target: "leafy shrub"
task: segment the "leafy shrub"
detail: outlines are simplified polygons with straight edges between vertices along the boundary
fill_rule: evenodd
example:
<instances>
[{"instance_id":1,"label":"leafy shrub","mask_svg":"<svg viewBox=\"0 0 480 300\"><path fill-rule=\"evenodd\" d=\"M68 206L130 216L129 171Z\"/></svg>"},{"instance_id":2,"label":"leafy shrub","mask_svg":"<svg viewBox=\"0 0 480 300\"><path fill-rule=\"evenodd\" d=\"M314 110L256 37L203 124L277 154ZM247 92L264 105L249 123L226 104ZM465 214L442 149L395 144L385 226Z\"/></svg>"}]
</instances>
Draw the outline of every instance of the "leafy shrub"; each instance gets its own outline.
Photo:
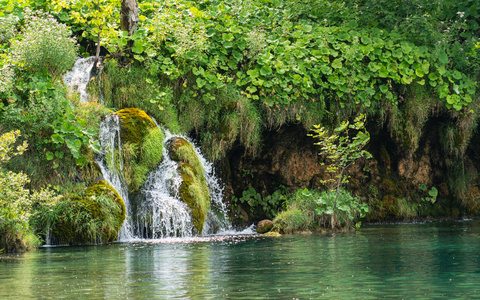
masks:
<instances>
[{"instance_id":1,"label":"leafy shrub","mask_svg":"<svg viewBox=\"0 0 480 300\"><path fill-rule=\"evenodd\" d=\"M331 190L322 192L317 201L316 215L320 217L322 223L325 224L327 223L326 217L334 213L335 218L334 219L336 223L331 227L353 227L360 218L363 218L368 211L368 207L365 203L361 203L359 197L354 196L348 191L341 189L338 194L337 203L335 212L332 212L333 203L336 196L336 191L331 191Z\"/></svg>"},{"instance_id":2,"label":"leafy shrub","mask_svg":"<svg viewBox=\"0 0 480 300\"><path fill-rule=\"evenodd\" d=\"M71 67L75 61L77 48L75 39L71 37L72 33L64 24L60 24L50 15L41 11L34 13L27 11L25 18L26 24L18 40L12 42L12 55L14 63L21 68L31 72L38 72L45 69L54 79Z\"/></svg>"},{"instance_id":3,"label":"leafy shrub","mask_svg":"<svg viewBox=\"0 0 480 300\"><path fill-rule=\"evenodd\" d=\"M0 248L4 248L8 252L24 251L29 249L38 244L38 240L35 236L29 223L32 212L32 204L40 199L45 202L48 199L55 199L53 192L49 190L42 190L31 194L29 190L23 187L30 182L28 178L24 173L16 173L8 171L4 168L4 164L10 160L12 156L18 155L23 153L27 146L26 142L18 146L14 151L13 146L20 135L20 131L14 131L0 135Z\"/></svg>"},{"instance_id":4,"label":"leafy shrub","mask_svg":"<svg viewBox=\"0 0 480 300\"><path fill-rule=\"evenodd\" d=\"M274 226L276 230L286 233L291 233L296 231L317 229L331 227L331 215L334 214L336 224L335 227L346 228L352 228L358 220L364 217L366 212L368 212L368 205L360 203L358 197L354 197L348 191L341 189L338 195L337 206L334 213L332 210L333 204L336 194L334 191L325 191L321 192L313 190L301 189L289 198L287 203L286 210L278 214L274 221Z\"/></svg>"},{"instance_id":5,"label":"leafy shrub","mask_svg":"<svg viewBox=\"0 0 480 300\"><path fill-rule=\"evenodd\" d=\"M234 196L232 197L232 201L237 203L246 204L249 206L251 214L258 218L262 218L266 217L272 219L277 215L279 210L282 205L287 199L287 193L286 189L282 188L277 190L270 195L264 197L259 193L252 187L242 192L242 197L238 198Z\"/></svg>"}]
</instances>

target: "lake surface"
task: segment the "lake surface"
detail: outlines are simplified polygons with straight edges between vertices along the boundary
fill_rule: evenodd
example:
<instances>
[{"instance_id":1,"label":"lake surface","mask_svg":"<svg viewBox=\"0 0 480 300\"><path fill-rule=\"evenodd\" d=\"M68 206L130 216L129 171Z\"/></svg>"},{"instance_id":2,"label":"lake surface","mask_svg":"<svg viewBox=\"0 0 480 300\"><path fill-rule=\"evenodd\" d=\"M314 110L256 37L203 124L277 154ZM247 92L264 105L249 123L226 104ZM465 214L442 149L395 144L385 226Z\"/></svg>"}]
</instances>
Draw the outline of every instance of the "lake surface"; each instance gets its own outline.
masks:
<instances>
[{"instance_id":1,"label":"lake surface","mask_svg":"<svg viewBox=\"0 0 480 300\"><path fill-rule=\"evenodd\" d=\"M59 247L43 248L20 255L0 255L0 299L10 298L29 299L47 298L74 299L295 299L367 299L390 298L422 299L443 298L447 299L480 298L480 221L384 225L368 226L352 233L320 234L274 237L248 236L220 237L205 237L193 239L138 242L82 247Z\"/></svg>"}]
</instances>

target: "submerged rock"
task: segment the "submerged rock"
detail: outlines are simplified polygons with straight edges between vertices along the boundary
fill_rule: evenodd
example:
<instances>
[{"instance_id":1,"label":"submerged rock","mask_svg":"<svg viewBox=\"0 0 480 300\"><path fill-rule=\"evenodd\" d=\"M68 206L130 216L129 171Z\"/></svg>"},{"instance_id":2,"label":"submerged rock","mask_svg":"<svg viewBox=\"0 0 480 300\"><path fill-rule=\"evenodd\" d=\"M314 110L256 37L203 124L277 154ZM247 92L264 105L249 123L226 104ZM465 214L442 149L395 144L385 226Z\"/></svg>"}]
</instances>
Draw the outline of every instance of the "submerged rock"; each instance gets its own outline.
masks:
<instances>
[{"instance_id":1,"label":"submerged rock","mask_svg":"<svg viewBox=\"0 0 480 300\"><path fill-rule=\"evenodd\" d=\"M178 162L178 170L183 180L179 190L180 199L188 205L192 211L192 220L198 234L202 234L204 223L209 210L210 210L210 200L209 189L204 174L203 168L193 147L189 142L182 138L177 137L172 140L169 147L169 155L171 159Z\"/></svg>"},{"instance_id":2,"label":"submerged rock","mask_svg":"<svg viewBox=\"0 0 480 300\"><path fill-rule=\"evenodd\" d=\"M273 227L274 224L272 220L266 219L259 221L257 225L256 231L261 234L269 232Z\"/></svg>"}]
</instances>

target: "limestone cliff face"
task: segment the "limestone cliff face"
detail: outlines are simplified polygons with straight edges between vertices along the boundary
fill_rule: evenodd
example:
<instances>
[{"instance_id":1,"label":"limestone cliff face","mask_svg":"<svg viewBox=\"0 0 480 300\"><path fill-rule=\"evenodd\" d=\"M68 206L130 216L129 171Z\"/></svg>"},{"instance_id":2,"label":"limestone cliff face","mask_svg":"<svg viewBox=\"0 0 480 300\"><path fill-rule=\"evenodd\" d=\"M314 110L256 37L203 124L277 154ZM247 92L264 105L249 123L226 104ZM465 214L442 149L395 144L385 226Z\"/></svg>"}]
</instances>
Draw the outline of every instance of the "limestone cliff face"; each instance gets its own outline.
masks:
<instances>
[{"instance_id":1,"label":"limestone cliff face","mask_svg":"<svg viewBox=\"0 0 480 300\"><path fill-rule=\"evenodd\" d=\"M479 214L480 204L480 195L478 170L480 170L480 153L479 149L480 134L474 135L464 157L460 158L450 155L442 146L441 125L436 119L426 123L422 130L415 150L409 152L400 141L392 137L387 127L374 122L369 122L369 131L372 137L367 149L373 154L373 159L360 161L349 169L350 182L347 188L361 197L372 207L367 219L373 221L410 219L418 217L455 217ZM265 132L263 138L263 146L258 156L254 158L244 152L243 148L239 146L233 148L226 159L222 161L223 179L226 185L226 198L230 199L233 194L238 198L242 196L242 191L252 187L264 196L269 195L282 186L291 191L301 188L325 189L320 180L328 178L331 174L326 173L313 139L307 136L307 131L300 126L288 125L276 130ZM434 186L438 191L438 196L433 206L424 201L429 197L428 192ZM242 207L243 220L253 221L263 216L248 216L248 208ZM415 211L405 212L405 205Z\"/></svg>"}]
</instances>

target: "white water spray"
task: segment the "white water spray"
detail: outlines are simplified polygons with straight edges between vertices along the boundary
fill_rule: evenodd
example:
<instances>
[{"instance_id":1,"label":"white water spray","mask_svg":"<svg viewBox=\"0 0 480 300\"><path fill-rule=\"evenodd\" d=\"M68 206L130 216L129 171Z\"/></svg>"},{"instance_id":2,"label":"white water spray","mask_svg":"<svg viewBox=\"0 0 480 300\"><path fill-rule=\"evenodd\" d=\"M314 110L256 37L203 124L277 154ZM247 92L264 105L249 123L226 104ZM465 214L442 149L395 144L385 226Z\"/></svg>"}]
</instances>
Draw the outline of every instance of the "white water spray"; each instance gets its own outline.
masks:
<instances>
[{"instance_id":1,"label":"white water spray","mask_svg":"<svg viewBox=\"0 0 480 300\"><path fill-rule=\"evenodd\" d=\"M78 92L80 96L80 103L88 103L87 85L90 80L91 76L91 72L94 65L95 57L91 55L91 57L77 59L74 65L71 70L66 73L63 78L66 85L70 87L72 93Z\"/></svg>"},{"instance_id":2,"label":"white water spray","mask_svg":"<svg viewBox=\"0 0 480 300\"><path fill-rule=\"evenodd\" d=\"M126 210L126 218L119 233L119 240L128 240L133 239L131 213L131 206L128 195L128 188L123 175L123 163L120 132L120 116L113 114L106 116L105 121L101 123L100 130L100 138L101 152L97 157L97 162L101 169L104 178L112 185L122 198L124 202Z\"/></svg>"}]
</instances>

